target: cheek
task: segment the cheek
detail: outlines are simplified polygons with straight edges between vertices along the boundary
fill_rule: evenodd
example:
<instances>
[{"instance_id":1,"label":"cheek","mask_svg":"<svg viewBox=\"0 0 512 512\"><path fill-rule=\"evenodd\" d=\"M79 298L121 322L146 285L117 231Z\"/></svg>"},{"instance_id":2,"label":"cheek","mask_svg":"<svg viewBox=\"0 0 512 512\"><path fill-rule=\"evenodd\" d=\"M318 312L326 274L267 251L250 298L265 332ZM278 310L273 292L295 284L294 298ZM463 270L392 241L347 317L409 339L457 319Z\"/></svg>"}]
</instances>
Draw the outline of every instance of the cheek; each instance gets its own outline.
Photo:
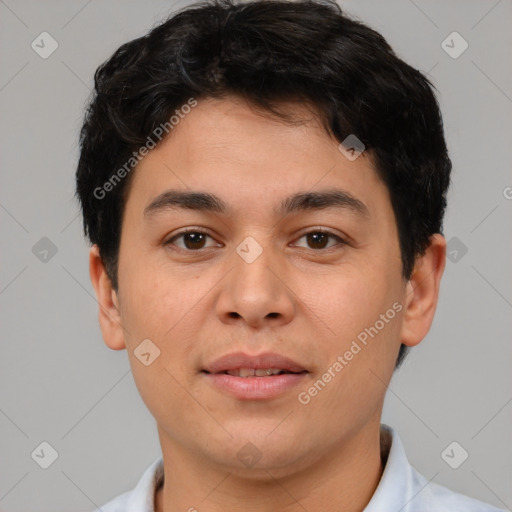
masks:
<instances>
[{"instance_id":1,"label":"cheek","mask_svg":"<svg viewBox=\"0 0 512 512\"><path fill-rule=\"evenodd\" d=\"M329 277L315 281L322 286L306 288L311 279L304 283L304 302L313 313L306 313L315 323L319 317L318 342L322 342L323 361L327 369L335 363L339 356L344 357L343 370L336 373L337 378L333 380L332 393L326 393L324 398L335 400L368 399L371 395L370 391L379 394L381 384L370 370L384 378L393 367L399 342L401 315L392 306L400 297L395 274L374 266L359 267L351 266Z\"/></svg>"},{"instance_id":2,"label":"cheek","mask_svg":"<svg viewBox=\"0 0 512 512\"><path fill-rule=\"evenodd\" d=\"M159 344L172 337L173 331L180 330L183 326L182 320L188 315L200 298L203 287L198 280L193 278L189 275L170 272L168 268L152 267L142 264L138 265L133 259L124 266L123 271L122 309L121 313L124 324L129 332L128 336L135 342L141 336L153 339Z\"/></svg>"},{"instance_id":3,"label":"cheek","mask_svg":"<svg viewBox=\"0 0 512 512\"><path fill-rule=\"evenodd\" d=\"M317 277L313 279L307 278L303 285L303 300L310 310L322 319L325 328L330 335L328 339L336 338L340 344L349 339L372 320L383 301L382 295L384 288L377 275L364 272L351 266L329 276Z\"/></svg>"},{"instance_id":4,"label":"cheek","mask_svg":"<svg viewBox=\"0 0 512 512\"><path fill-rule=\"evenodd\" d=\"M197 323L192 321L193 307L198 302L197 291L188 279L171 278L164 270L150 271L142 266L129 268L127 264L124 269L125 273L122 301L121 316L126 333L126 341L129 358L135 383L143 401L158 421L166 425L172 425L177 422L175 429L179 428L179 422L171 412L176 410L185 411L190 410L190 398L182 388L186 381L182 372L184 361L188 360L187 353L192 345L192 341L197 337L193 330L197 330ZM138 348L142 341L147 339L151 340L157 348L150 346L151 362L147 365L136 356L142 352ZM129 275L132 279L125 279Z\"/></svg>"}]
</instances>

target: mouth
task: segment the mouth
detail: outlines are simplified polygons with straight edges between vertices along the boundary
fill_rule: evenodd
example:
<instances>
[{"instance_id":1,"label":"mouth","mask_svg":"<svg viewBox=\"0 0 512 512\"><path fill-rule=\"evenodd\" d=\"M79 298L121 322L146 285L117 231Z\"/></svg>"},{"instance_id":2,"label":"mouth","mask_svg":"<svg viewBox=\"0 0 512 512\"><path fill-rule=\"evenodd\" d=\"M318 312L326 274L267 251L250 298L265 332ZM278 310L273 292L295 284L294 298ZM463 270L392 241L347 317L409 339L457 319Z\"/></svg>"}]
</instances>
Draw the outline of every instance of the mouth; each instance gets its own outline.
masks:
<instances>
[{"instance_id":1,"label":"mouth","mask_svg":"<svg viewBox=\"0 0 512 512\"><path fill-rule=\"evenodd\" d=\"M234 369L217 372L215 373L219 374L219 373L232 376L244 378L255 377L269 377L277 375L287 374L291 374L308 373L304 370L299 372L294 372L282 369L276 368L269 368L265 369L261 368L237 368L239 369Z\"/></svg>"},{"instance_id":2,"label":"mouth","mask_svg":"<svg viewBox=\"0 0 512 512\"><path fill-rule=\"evenodd\" d=\"M282 373L296 373L307 372L307 369L297 362L288 357L274 353L263 353L256 355L250 355L240 352L227 354L206 365L203 371L210 374L223 373L232 374L236 376L248 377L253 376L264 377ZM229 372L235 372L234 374Z\"/></svg>"},{"instance_id":3,"label":"mouth","mask_svg":"<svg viewBox=\"0 0 512 512\"><path fill-rule=\"evenodd\" d=\"M274 398L297 386L309 372L306 368L289 358L276 354L268 353L252 356L242 353L233 353L222 357L208 365L201 371L216 388L229 395L241 400L260 400Z\"/></svg>"}]
</instances>

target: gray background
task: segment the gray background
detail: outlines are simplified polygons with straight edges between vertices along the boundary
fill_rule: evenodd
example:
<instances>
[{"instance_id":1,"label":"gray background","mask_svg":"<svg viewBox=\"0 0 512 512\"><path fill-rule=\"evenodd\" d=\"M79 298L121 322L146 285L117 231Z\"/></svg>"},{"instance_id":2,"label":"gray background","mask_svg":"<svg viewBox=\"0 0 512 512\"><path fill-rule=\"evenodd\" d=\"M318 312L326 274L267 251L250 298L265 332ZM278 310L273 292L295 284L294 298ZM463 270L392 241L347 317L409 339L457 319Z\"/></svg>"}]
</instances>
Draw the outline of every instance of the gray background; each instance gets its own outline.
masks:
<instances>
[{"instance_id":1,"label":"gray background","mask_svg":"<svg viewBox=\"0 0 512 512\"><path fill-rule=\"evenodd\" d=\"M88 511L135 485L145 468L160 454L155 423L137 394L125 352L112 352L103 343L97 321L97 307L88 275L88 254L73 196L78 132L95 69L122 43L142 34L173 9L186 3L127 1L0 1L1 70L0 74L1 150L0 228L3 251L0 278L2 341L0 364L0 511ZM512 286L510 265L512 210L511 140L512 110L511 36L512 6L511 0L451 1L367 1L342 1L346 10L381 31L402 58L429 74L439 93L454 170L444 231L454 260L447 262L438 310L431 332L394 377L387 396L383 421L395 427L401 436L412 464L429 479L500 507L512 507L511 469L512 395L510 380ZM35 463L30 454L44 440L58 451L58 459L45 471ZM469 452L469 458L457 469L449 468L440 454L453 440ZM60 46L51 56L43 60L30 46L42 31L48 31ZM458 31L470 46L455 60L440 45L452 31ZM39 239L48 237L58 250L43 261Z\"/></svg>"}]
</instances>

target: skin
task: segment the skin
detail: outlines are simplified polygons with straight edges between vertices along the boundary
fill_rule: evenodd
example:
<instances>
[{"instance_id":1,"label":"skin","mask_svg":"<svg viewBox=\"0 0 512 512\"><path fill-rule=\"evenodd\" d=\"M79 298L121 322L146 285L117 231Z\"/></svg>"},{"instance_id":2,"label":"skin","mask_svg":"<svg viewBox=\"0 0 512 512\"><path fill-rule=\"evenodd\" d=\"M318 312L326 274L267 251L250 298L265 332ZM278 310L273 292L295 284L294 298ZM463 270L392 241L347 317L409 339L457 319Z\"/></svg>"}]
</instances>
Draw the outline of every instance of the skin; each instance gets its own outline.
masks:
<instances>
[{"instance_id":1,"label":"skin","mask_svg":"<svg viewBox=\"0 0 512 512\"><path fill-rule=\"evenodd\" d=\"M396 224L387 188L376 174L370 155L364 153L352 162L346 158L304 105L289 105L304 121L292 126L257 112L241 98L232 96L221 100L201 99L170 135L140 162L131 182L123 219L119 258L119 290L113 291L96 246L90 251L90 274L99 302L99 320L106 345L115 350L127 349L135 382L147 407L155 417L164 460L165 482L156 494L156 511L336 511L353 512L363 510L376 489L383 470L379 446L379 427L386 386L391 378L400 344L415 346L426 336L434 317L446 253L446 239L436 233L423 257L418 258L410 281L403 280ZM269 400L239 400L214 388L199 370L218 357L238 350L252 355L272 351L294 359L309 371L299 387ZM339 187L364 202L370 214L364 218L348 209L302 210L285 217L273 215L273 208L292 193L324 190ZM144 209L156 196L169 189L209 192L221 197L233 209L230 215L183 209L166 209L145 220ZM358 334L372 325L397 301L403 308L306 406L297 401L298 392L306 391L349 347ZM162 353L150 366L143 365L133 353L143 339L151 339ZM250 265L239 256L235 248L249 235L264 249L261 255ZM170 237L191 226L209 234L199 246L182 237L165 246ZM251 469L245 466L236 453L250 441L262 456ZM334 238L315 245L305 234L327 230L347 241L344 245Z\"/></svg>"}]
</instances>

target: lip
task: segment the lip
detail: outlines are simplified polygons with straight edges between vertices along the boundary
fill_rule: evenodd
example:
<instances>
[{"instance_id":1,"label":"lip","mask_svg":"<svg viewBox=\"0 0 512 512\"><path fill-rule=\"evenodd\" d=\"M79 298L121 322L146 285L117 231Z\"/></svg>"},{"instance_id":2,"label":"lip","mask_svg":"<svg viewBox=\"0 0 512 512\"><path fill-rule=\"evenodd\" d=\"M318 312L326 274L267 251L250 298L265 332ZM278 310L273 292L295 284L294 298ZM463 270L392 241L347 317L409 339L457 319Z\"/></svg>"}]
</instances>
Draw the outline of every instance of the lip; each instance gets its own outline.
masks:
<instances>
[{"instance_id":1,"label":"lip","mask_svg":"<svg viewBox=\"0 0 512 512\"><path fill-rule=\"evenodd\" d=\"M264 353L253 356L241 352L237 352L222 356L205 367L204 370L212 374L242 368L252 368L256 369L277 368L291 372L299 373L306 370L303 366L289 358L275 353Z\"/></svg>"},{"instance_id":2,"label":"lip","mask_svg":"<svg viewBox=\"0 0 512 512\"><path fill-rule=\"evenodd\" d=\"M224 355L205 367L202 372L211 384L221 391L241 400L264 400L276 397L297 386L306 376L309 372L301 365L288 357L273 353L265 353L253 356L240 352ZM235 370L240 368L250 368L259 369L276 368L295 373L290 373L261 377L256 376L240 377L222 373L231 370Z\"/></svg>"}]
</instances>

